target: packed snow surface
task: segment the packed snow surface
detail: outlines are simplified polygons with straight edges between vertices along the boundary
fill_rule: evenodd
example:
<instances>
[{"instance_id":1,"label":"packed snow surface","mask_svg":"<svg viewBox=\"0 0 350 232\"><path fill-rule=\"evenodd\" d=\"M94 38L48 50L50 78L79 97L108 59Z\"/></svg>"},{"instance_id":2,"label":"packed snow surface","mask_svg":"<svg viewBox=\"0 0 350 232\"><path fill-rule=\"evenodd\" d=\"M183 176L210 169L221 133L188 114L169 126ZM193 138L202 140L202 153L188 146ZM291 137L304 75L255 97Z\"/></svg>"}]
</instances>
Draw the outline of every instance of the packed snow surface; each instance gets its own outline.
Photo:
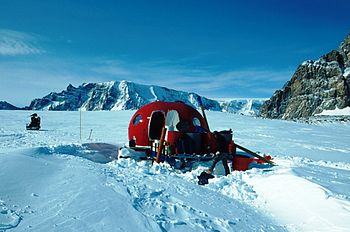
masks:
<instances>
[{"instance_id":1,"label":"packed snow surface","mask_svg":"<svg viewBox=\"0 0 350 232\"><path fill-rule=\"evenodd\" d=\"M199 163L194 165L192 170L185 172L174 169L166 164L153 164L148 161L136 161L132 159L117 159L118 151L124 154L130 154L129 150L122 148L127 141L127 129L129 120L135 111L95 112L82 112L82 130L80 130L80 112L38 112L42 120L42 131L26 131L25 126L32 112L20 111L0 111L0 219L0 231L184 231L350 231L350 122L308 124L277 120L270 120L217 112L207 112L210 128L216 130L233 129L235 142L256 151L271 155L278 165L273 167L253 168L245 172L234 171L228 176L222 176L222 167L219 163L214 173L216 178L210 179L208 185L203 186L197 185L197 176L208 167L209 163Z\"/></svg>"}]
</instances>

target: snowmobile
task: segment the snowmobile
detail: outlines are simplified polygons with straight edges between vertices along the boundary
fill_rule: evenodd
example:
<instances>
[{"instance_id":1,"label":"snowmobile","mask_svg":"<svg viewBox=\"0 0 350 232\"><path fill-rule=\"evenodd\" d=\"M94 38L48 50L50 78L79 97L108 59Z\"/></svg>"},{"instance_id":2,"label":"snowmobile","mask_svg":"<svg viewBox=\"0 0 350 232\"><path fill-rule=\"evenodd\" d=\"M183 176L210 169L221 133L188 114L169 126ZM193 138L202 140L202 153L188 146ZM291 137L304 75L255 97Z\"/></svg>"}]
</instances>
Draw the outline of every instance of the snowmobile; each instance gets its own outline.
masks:
<instances>
[{"instance_id":1,"label":"snowmobile","mask_svg":"<svg viewBox=\"0 0 350 232\"><path fill-rule=\"evenodd\" d=\"M26 129L29 130L39 130L41 128L40 123L41 120L40 117L35 113L29 116L31 116L31 121L30 123L26 125Z\"/></svg>"},{"instance_id":2,"label":"snowmobile","mask_svg":"<svg viewBox=\"0 0 350 232\"><path fill-rule=\"evenodd\" d=\"M159 101L150 103L142 107L134 113L130 121L128 129L129 148L133 150L145 154L144 159L150 159L159 163L165 161L174 166L183 166L185 162L200 161L208 161L212 160L219 149L214 134L210 131L203 106L199 97L198 101L202 110L202 115L194 108L182 102L165 102ZM274 165L270 157L262 156L243 147L235 143L232 139L232 129L228 130L216 132L225 138L228 152L233 155L233 169L244 171L248 169L251 163L265 163ZM243 152L235 152L238 147Z\"/></svg>"}]
</instances>

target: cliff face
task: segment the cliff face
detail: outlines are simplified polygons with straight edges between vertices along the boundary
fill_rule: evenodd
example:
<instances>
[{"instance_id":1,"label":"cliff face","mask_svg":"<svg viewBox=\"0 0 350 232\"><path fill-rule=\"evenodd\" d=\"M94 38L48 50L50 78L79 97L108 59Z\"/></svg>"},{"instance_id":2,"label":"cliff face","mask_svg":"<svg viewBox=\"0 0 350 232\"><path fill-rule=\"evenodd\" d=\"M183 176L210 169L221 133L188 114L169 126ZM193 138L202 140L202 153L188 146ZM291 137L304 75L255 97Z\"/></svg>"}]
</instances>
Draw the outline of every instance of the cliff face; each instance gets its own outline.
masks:
<instances>
[{"instance_id":1,"label":"cliff face","mask_svg":"<svg viewBox=\"0 0 350 232\"><path fill-rule=\"evenodd\" d=\"M261 116L268 118L280 118L284 119L307 118L325 110L332 110L336 108L342 109L350 105L350 33L337 50L332 51L315 61L305 61L298 67L291 80L287 82L281 90L277 90L272 97L263 104L260 110Z\"/></svg>"}]
</instances>

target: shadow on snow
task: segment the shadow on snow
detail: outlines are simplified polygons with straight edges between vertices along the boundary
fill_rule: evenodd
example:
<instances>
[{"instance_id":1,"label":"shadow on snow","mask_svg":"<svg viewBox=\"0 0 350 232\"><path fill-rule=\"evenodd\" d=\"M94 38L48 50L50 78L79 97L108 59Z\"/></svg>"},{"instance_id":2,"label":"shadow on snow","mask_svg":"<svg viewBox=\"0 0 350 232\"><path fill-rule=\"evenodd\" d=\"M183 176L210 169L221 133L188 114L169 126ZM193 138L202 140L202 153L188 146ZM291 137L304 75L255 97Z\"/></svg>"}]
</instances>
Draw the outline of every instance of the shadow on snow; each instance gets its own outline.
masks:
<instances>
[{"instance_id":1,"label":"shadow on snow","mask_svg":"<svg viewBox=\"0 0 350 232\"><path fill-rule=\"evenodd\" d=\"M36 153L39 154L50 155L57 154L66 155L70 155L84 158L97 163L102 163L102 164L110 162L117 159L118 155L118 151L119 147L116 145L105 143L87 143L83 144L78 144L60 145L49 147L38 147Z\"/></svg>"}]
</instances>

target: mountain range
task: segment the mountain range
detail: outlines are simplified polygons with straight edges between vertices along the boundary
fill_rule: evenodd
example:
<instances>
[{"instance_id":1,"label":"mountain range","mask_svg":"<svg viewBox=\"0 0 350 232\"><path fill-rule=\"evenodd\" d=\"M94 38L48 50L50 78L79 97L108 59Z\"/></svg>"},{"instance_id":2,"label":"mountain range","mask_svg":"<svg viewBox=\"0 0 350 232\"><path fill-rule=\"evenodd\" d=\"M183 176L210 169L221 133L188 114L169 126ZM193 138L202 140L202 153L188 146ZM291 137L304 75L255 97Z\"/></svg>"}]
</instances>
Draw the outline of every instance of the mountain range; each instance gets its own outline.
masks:
<instances>
[{"instance_id":1,"label":"mountain range","mask_svg":"<svg viewBox=\"0 0 350 232\"><path fill-rule=\"evenodd\" d=\"M43 110L66 111L74 111L78 110L89 111L108 110L106 111L127 110L134 110L139 108L146 104L156 101L181 101L198 109L200 106L198 100L199 95L195 93L190 93L153 85L144 85L122 80L124 81L114 81L99 83L85 83L77 87L69 84L67 89L58 93L52 92L42 98L34 99L29 106L22 109L29 110ZM204 108L213 111L222 111L232 113L236 113L248 115L258 115L260 107L264 101L263 99L244 99L222 100L214 100L201 96ZM8 108L4 105L1 109L19 109L17 108ZM7 103L9 107L12 104Z\"/></svg>"}]
</instances>

